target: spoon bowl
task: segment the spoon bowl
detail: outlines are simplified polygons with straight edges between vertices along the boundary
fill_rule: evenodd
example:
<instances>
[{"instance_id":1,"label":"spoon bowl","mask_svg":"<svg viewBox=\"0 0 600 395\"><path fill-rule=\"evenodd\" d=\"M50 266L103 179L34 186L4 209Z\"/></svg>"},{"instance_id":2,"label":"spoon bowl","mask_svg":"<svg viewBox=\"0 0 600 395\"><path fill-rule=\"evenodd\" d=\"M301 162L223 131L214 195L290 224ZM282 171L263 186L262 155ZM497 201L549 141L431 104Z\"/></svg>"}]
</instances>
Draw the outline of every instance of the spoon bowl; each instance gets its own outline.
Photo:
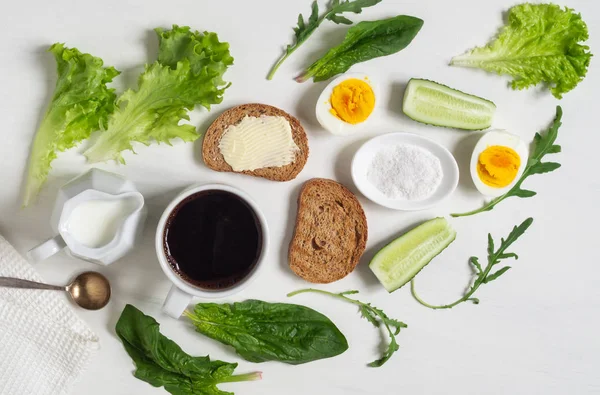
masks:
<instances>
[{"instance_id":1,"label":"spoon bowl","mask_svg":"<svg viewBox=\"0 0 600 395\"><path fill-rule=\"evenodd\" d=\"M80 274L65 288L75 303L81 307L88 310L97 310L106 306L110 300L111 294L111 289L110 284L106 278L101 273L89 271Z\"/></svg>"}]
</instances>

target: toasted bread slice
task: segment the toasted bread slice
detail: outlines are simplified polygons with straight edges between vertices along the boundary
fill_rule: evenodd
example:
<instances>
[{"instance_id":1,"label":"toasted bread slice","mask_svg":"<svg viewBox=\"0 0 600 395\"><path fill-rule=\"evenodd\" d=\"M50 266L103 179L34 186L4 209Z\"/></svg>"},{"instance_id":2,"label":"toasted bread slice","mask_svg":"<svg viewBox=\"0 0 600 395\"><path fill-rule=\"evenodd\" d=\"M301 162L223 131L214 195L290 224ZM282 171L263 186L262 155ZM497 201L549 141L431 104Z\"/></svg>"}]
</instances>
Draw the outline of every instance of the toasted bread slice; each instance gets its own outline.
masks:
<instances>
[{"instance_id":1,"label":"toasted bread slice","mask_svg":"<svg viewBox=\"0 0 600 395\"><path fill-rule=\"evenodd\" d=\"M312 283L330 283L343 278L355 269L366 247L368 232L366 216L357 198L343 185L331 180L316 178L306 182L302 188L298 201L298 211L294 235L289 248L289 266L299 276Z\"/></svg>"},{"instance_id":2,"label":"toasted bread slice","mask_svg":"<svg viewBox=\"0 0 600 395\"><path fill-rule=\"evenodd\" d=\"M288 181L294 179L304 167L308 158L309 150L307 137L304 129L297 118L294 117L282 110L275 107L263 104L245 104L230 109L221 114L212 124L208 129L204 138L202 150L204 163L210 168L217 171L240 173L276 181ZM225 160L219 149L219 143L224 133L230 125L234 125L240 122L246 116L254 117L267 116L281 116L287 119L290 124L292 131L292 137L299 149L293 162L288 165L277 167L270 167L262 168L251 171L246 171L236 172L232 168Z\"/></svg>"}]
</instances>

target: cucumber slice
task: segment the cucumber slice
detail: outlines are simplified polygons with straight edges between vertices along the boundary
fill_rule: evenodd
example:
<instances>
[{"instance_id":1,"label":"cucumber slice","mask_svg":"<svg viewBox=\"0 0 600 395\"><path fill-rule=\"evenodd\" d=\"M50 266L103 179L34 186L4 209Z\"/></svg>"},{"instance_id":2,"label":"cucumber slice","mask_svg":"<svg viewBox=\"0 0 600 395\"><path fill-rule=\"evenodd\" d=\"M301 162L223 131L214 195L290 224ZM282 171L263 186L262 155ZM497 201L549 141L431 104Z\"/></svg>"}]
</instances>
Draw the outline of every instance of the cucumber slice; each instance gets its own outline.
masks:
<instances>
[{"instance_id":1,"label":"cucumber slice","mask_svg":"<svg viewBox=\"0 0 600 395\"><path fill-rule=\"evenodd\" d=\"M449 127L467 130L481 130L490 127L496 110L496 105L491 101L450 88L444 85L428 80L413 78L408 82L403 101L403 112L412 119L419 122L436 126Z\"/></svg>"},{"instance_id":2,"label":"cucumber slice","mask_svg":"<svg viewBox=\"0 0 600 395\"><path fill-rule=\"evenodd\" d=\"M456 232L445 218L435 218L416 227L393 241L378 252L369 264L370 268L388 292L392 292L406 284L436 256L455 240Z\"/></svg>"}]
</instances>

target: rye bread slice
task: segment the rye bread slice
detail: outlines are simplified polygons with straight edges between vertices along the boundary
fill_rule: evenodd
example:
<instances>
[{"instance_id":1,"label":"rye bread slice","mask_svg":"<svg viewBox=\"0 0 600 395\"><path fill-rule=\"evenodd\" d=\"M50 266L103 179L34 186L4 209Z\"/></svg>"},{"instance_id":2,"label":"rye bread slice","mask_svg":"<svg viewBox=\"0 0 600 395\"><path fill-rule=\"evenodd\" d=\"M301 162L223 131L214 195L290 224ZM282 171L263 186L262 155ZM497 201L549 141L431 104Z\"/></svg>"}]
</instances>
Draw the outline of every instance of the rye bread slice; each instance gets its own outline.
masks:
<instances>
[{"instance_id":1,"label":"rye bread slice","mask_svg":"<svg viewBox=\"0 0 600 395\"><path fill-rule=\"evenodd\" d=\"M220 151L219 147L219 143L224 133L230 125L234 125L240 122L246 116L254 117L267 116L281 116L287 119L290 124L292 131L292 137L299 149L293 162L288 165L280 167L269 167L248 171L236 172L253 176L260 177L276 181L288 181L293 179L298 175L305 165L309 154L308 140L304 129L297 118L280 109L269 105L252 103L241 105L230 109L221 114L212 124L208 129L204 138L202 149L204 163L210 168L217 171L226 172L235 172L226 161Z\"/></svg>"},{"instance_id":2,"label":"rye bread slice","mask_svg":"<svg viewBox=\"0 0 600 395\"><path fill-rule=\"evenodd\" d=\"M298 200L298 211L294 234L289 249L289 266L299 276L312 283L330 283L341 279L353 271L357 265L366 247L368 232L366 216L357 198L343 185L332 180L316 178L306 182L302 188Z\"/></svg>"}]
</instances>

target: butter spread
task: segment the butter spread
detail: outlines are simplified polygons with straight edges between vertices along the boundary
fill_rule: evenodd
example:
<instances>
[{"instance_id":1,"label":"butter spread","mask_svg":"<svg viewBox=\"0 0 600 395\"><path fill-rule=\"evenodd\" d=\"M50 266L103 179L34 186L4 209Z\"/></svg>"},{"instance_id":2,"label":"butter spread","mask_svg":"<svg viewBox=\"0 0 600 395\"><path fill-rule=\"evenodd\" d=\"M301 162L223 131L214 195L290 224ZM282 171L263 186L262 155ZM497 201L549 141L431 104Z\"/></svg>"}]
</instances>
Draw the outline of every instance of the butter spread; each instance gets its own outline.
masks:
<instances>
[{"instance_id":1,"label":"butter spread","mask_svg":"<svg viewBox=\"0 0 600 395\"><path fill-rule=\"evenodd\" d=\"M294 162L298 148L293 139L291 126L286 118L281 116L269 116L253 117L245 116L238 124L229 126L225 131L219 143L219 149L225 160L235 171L251 171L262 168L284 166Z\"/></svg>"}]
</instances>

